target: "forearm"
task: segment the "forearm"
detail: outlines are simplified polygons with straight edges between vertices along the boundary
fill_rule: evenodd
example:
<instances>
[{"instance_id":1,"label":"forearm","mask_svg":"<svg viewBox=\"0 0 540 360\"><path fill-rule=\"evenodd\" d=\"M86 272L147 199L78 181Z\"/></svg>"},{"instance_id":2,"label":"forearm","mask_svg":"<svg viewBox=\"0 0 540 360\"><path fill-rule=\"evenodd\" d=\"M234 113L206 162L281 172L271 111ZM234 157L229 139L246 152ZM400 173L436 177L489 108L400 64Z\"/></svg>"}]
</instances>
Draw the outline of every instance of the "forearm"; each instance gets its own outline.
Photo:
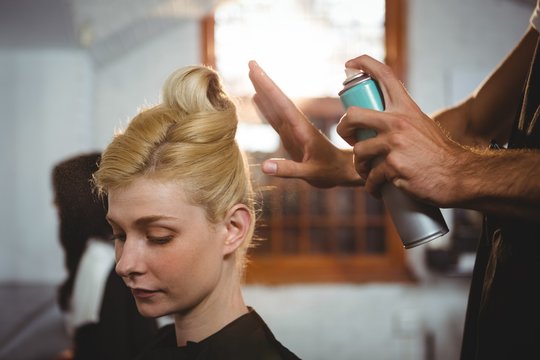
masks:
<instances>
[{"instance_id":1,"label":"forearm","mask_svg":"<svg viewBox=\"0 0 540 360\"><path fill-rule=\"evenodd\" d=\"M538 33L530 27L519 43L507 57L479 87L470 97L457 106L442 111L432 116L449 134L452 139L462 144L472 146L485 146L493 139L502 144L507 143L515 115L518 110L523 88L538 37Z\"/></svg>"},{"instance_id":2,"label":"forearm","mask_svg":"<svg viewBox=\"0 0 540 360\"><path fill-rule=\"evenodd\" d=\"M452 207L459 207L477 210L487 214L501 215L515 217L522 217L534 220L540 219L540 152L536 150L472 150L465 159L467 163L460 166L462 170L456 176L457 180L454 188L460 194L456 194L456 204Z\"/></svg>"},{"instance_id":3,"label":"forearm","mask_svg":"<svg viewBox=\"0 0 540 360\"><path fill-rule=\"evenodd\" d=\"M486 136L481 132L476 131L473 127L474 121L471 121L470 114L471 113L470 109L474 101L474 97L470 97L461 103L449 108L443 109L436 113L430 115L431 118L437 122L448 136L459 144L470 147L474 147L487 148L492 138L490 136Z\"/></svg>"}]
</instances>

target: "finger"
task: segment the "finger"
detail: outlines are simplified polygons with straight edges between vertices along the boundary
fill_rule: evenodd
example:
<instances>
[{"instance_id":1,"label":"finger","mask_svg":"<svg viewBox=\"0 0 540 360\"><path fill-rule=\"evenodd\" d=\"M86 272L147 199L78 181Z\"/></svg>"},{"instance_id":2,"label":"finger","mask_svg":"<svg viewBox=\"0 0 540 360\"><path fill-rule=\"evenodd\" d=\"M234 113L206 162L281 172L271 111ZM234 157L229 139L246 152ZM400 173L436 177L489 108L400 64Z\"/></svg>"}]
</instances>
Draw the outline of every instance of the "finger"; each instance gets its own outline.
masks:
<instances>
[{"instance_id":1,"label":"finger","mask_svg":"<svg viewBox=\"0 0 540 360\"><path fill-rule=\"evenodd\" d=\"M390 115L384 112L369 109L354 107L350 107L340 120L336 129L337 133L346 141L351 145L353 145L359 140L358 131L364 129L368 129L376 131L379 134L388 131L390 122Z\"/></svg>"},{"instance_id":2,"label":"finger","mask_svg":"<svg viewBox=\"0 0 540 360\"><path fill-rule=\"evenodd\" d=\"M393 104L398 103L400 98L408 95L402 83L395 75L392 69L388 66L367 55L362 55L346 62L345 66L349 68L359 69L369 74L372 78L376 80L382 92L385 103L385 107L387 108Z\"/></svg>"},{"instance_id":3,"label":"finger","mask_svg":"<svg viewBox=\"0 0 540 360\"><path fill-rule=\"evenodd\" d=\"M381 190L383 186L389 182L392 182L388 177L387 171L383 162L377 162L377 165L373 167L366 178L365 186L365 190L369 193L378 198L382 197L381 196Z\"/></svg>"},{"instance_id":4,"label":"finger","mask_svg":"<svg viewBox=\"0 0 540 360\"><path fill-rule=\"evenodd\" d=\"M263 162L261 167L263 172L268 175L279 177L288 178L301 178L305 175L303 169L305 166L301 163L296 162L291 160L281 159L277 159L273 158L273 159L266 160Z\"/></svg>"},{"instance_id":5,"label":"finger","mask_svg":"<svg viewBox=\"0 0 540 360\"><path fill-rule=\"evenodd\" d=\"M276 102L271 100L269 101L265 96L260 93L257 93L253 95L252 99L255 104L257 108L263 116L278 133L282 126L286 126L296 117L288 115L282 110L276 107Z\"/></svg>"},{"instance_id":6,"label":"finger","mask_svg":"<svg viewBox=\"0 0 540 360\"><path fill-rule=\"evenodd\" d=\"M297 126L296 121L301 120L302 116L302 113L292 101L273 81L256 62L252 60L249 63L249 77L253 84L256 91L256 102L257 106L266 108L265 110L266 116L270 117L269 121L272 121L275 128L281 125L281 122L285 119L294 126Z\"/></svg>"},{"instance_id":7,"label":"finger","mask_svg":"<svg viewBox=\"0 0 540 360\"><path fill-rule=\"evenodd\" d=\"M374 183L370 178L369 175L364 185L364 188L366 192L367 192L373 196L378 199L381 199L381 191L383 184Z\"/></svg>"},{"instance_id":8,"label":"finger","mask_svg":"<svg viewBox=\"0 0 540 360\"><path fill-rule=\"evenodd\" d=\"M363 179L367 179L369 175L370 169L371 171L371 166L369 162L361 161L355 161L354 163L355 169L359 176Z\"/></svg>"},{"instance_id":9,"label":"finger","mask_svg":"<svg viewBox=\"0 0 540 360\"><path fill-rule=\"evenodd\" d=\"M262 71L255 62L250 62L250 67L254 69L251 73L255 82L260 85L265 82L266 86L256 86L259 91L253 96L253 100L256 106L263 115L263 116L282 137L286 135L285 131L293 132L300 143L304 143L310 140L314 136L318 137L319 135L317 130L298 107L265 75L261 77L259 70Z\"/></svg>"},{"instance_id":10,"label":"finger","mask_svg":"<svg viewBox=\"0 0 540 360\"><path fill-rule=\"evenodd\" d=\"M266 100L270 99L274 100L279 99L281 103L281 101L287 102L288 98L283 92L266 73L256 62L252 60L248 63L250 71L248 75L254 87L256 92L258 93Z\"/></svg>"},{"instance_id":11,"label":"finger","mask_svg":"<svg viewBox=\"0 0 540 360\"><path fill-rule=\"evenodd\" d=\"M386 141L380 137L373 138L358 142L353 146L354 162L355 171L361 176L359 177L366 179L370 176L372 171L376 168L380 170L380 166L388 155L389 151L388 145Z\"/></svg>"},{"instance_id":12,"label":"finger","mask_svg":"<svg viewBox=\"0 0 540 360\"><path fill-rule=\"evenodd\" d=\"M382 158L386 157L389 152L389 149L386 142L381 139L382 138L375 138L369 139L359 142L354 145L353 150L355 162L370 162L377 158Z\"/></svg>"},{"instance_id":13,"label":"finger","mask_svg":"<svg viewBox=\"0 0 540 360\"><path fill-rule=\"evenodd\" d=\"M277 130L279 124L279 118L276 113L273 109L268 102L266 102L262 99L260 94L257 93L253 95L252 100L256 108L265 120Z\"/></svg>"},{"instance_id":14,"label":"finger","mask_svg":"<svg viewBox=\"0 0 540 360\"><path fill-rule=\"evenodd\" d=\"M351 126L346 118L347 114L346 112L340 119L336 127L336 133L346 141L349 145L353 146L358 140L356 136L356 132L353 130L351 130Z\"/></svg>"},{"instance_id":15,"label":"finger","mask_svg":"<svg viewBox=\"0 0 540 360\"><path fill-rule=\"evenodd\" d=\"M271 79L267 77L263 70L259 68L257 64L254 61L250 62L250 69L249 76L257 93L253 96L253 100L259 110L267 121L277 130L280 124L280 118L276 109L270 105L274 102L271 98L275 97L279 98L285 96L274 83Z\"/></svg>"},{"instance_id":16,"label":"finger","mask_svg":"<svg viewBox=\"0 0 540 360\"><path fill-rule=\"evenodd\" d=\"M291 130L291 119L282 120L281 114L277 114L272 106L272 104L261 100L258 94L254 94L253 99L254 103L268 123L273 127L280 137L281 141L285 148L292 158L294 160L301 161L303 157L303 147L297 143ZM301 131L299 137L301 137L304 132ZM308 136L306 134L302 136Z\"/></svg>"}]
</instances>

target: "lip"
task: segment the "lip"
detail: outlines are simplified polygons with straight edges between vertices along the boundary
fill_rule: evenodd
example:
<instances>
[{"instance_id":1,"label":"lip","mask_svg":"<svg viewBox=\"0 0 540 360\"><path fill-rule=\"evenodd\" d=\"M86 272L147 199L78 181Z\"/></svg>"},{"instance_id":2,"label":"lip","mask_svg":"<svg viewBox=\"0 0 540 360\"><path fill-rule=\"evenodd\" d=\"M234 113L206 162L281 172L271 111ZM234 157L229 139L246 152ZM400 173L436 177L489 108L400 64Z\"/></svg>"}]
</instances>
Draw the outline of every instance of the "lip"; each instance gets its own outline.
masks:
<instances>
[{"instance_id":1,"label":"lip","mask_svg":"<svg viewBox=\"0 0 540 360\"><path fill-rule=\"evenodd\" d=\"M155 296L159 291L160 290L152 290L137 288L132 288L131 291L134 297L138 299L149 299Z\"/></svg>"}]
</instances>

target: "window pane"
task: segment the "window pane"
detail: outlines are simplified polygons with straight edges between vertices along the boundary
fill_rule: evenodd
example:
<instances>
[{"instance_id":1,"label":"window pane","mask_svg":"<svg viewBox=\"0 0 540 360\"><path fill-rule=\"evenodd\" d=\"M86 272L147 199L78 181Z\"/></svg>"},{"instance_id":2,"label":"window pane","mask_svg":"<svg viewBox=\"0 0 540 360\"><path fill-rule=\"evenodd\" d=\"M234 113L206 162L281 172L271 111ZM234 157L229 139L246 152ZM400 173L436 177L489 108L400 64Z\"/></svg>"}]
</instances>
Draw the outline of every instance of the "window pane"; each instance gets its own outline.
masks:
<instances>
[{"instance_id":1,"label":"window pane","mask_svg":"<svg viewBox=\"0 0 540 360\"><path fill-rule=\"evenodd\" d=\"M326 193L327 192L323 190L313 189L309 192L310 202L310 206L309 206L311 214L316 216L318 215L322 216L327 214Z\"/></svg>"},{"instance_id":2,"label":"window pane","mask_svg":"<svg viewBox=\"0 0 540 360\"><path fill-rule=\"evenodd\" d=\"M352 254L356 252L355 233L355 229L352 227L341 227L337 230L336 245L336 250L338 254Z\"/></svg>"},{"instance_id":3,"label":"window pane","mask_svg":"<svg viewBox=\"0 0 540 360\"><path fill-rule=\"evenodd\" d=\"M297 254L299 251L299 232L298 228L294 227L289 227L291 228L285 228L284 230L283 253L288 254Z\"/></svg>"},{"instance_id":4,"label":"window pane","mask_svg":"<svg viewBox=\"0 0 540 360\"><path fill-rule=\"evenodd\" d=\"M300 211L300 195L296 187L291 186L290 188L288 187L284 188L282 194L283 197L282 202L282 211L284 216L298 215ZM280 211L277 208L276 211Z\"/></svg>"},{"instance_id":5,"label":"window pane","mask_svg":"<svg viewBox=\"0 0 540 360\"><path fill-rule=\"evenodd\" d=\"M310 253L321 254L328 253L329 251L328 236L328 232L326 228L320 227L312 227L309 234L310 246Z\"/></svg>"},{"instance_id":6,"label":"window pane","mask_svg":"<svg viewBox=\"0 0 540 360\"><path fill-rule=\"evenodd\" d=\"M215 45L216 65L231 93L237 96L251 95L254 92L247 76L247 64L249 60L257 60L290 97L309 97L336 96L344 79L343 65L346 60L362 54L368 54L380 60L384 60L384 34L385 0L230 0L218 6L215 13Z\"/></svg>"},{"instance_id":7,"label":"window pane","mask_svg":"<svg viewBox=\"0 0 540 360\"><path fill-rule=\"evenodd\" d=\"M366 253L373 254L382 254L386 251L385 236L385 231L384 227L368 227L366 233Z\"/></svg>"},{"instance_id":8,"label":"window pane","mask_svg":"<svg viewBox=\"0 0 540 360\"><path fill-rule=\"evenodd\" d=\"M344 188L336 190L336 210L338 214L343 215L351 215L356 213L359 211L355 211L355 191L359 191L354 188Z\"/></svg>"},{"instance_id":9,"label":"window pane","mask_svg":"<svg viewBox=\"0 0 540 360\"><path fill-rule=\"evenodd\" d=\"M366 193L365 198L365 207L366 214L370 215L374 215L376 216L384 212L384 204L381 200L377 199L369 194Z\"/></svg>"},{"instance_id":10,"label":"window pane","mask_svg":"<svg viewBox=\"0 0 540 360\"><path fill-rule=\"evenodd\" d=\"M251 254L260 255L266 255L270 254L271 250L271 244L270 240L272 236L272 229L268 225L268 224L260 221L256 230L256 235L253 240L252 249L250 250Z\"/></svg>"}]
</instances>

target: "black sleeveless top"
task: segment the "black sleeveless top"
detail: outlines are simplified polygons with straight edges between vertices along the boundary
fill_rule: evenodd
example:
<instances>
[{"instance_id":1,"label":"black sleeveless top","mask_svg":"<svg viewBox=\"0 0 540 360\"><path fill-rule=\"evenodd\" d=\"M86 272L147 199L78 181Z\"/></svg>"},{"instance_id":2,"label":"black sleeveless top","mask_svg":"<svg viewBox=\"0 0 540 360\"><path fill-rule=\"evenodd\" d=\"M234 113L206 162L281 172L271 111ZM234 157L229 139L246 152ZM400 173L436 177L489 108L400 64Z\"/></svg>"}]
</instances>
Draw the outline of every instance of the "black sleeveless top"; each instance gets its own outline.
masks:
<instances>
[{"instance_id":1,"label":"black sleeveless top","mask_svg":"<svg viewBox=\"0 0 540 360\"><path fill-rule=\"evenodd\" d=\"M485 218L483 233L478 247L466 317L461 359L540 359L540 219L533 221L507 217L490 217ZM508 148L519 149L540 149L540 126L538 117L540 112L540 49L537 43L523 98L520 112L516 118ZM512 176L512 174L503 174L500 176Z\"/></svg>"}]
</instances>

